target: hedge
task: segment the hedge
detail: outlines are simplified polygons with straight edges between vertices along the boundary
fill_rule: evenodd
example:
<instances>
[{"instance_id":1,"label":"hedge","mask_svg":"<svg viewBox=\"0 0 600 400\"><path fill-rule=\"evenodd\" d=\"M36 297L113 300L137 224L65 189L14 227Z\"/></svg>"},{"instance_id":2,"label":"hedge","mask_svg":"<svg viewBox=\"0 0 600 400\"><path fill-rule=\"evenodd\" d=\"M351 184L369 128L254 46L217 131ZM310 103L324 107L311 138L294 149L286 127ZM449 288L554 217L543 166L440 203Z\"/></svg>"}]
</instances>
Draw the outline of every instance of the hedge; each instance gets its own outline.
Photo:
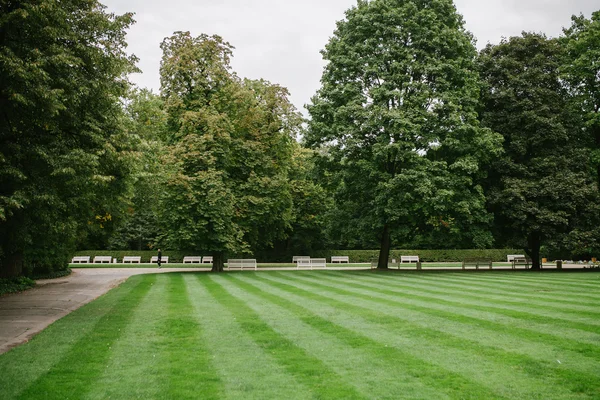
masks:
<instances>
[{"instance_id":1,"label":"hedge","mask_svg":"<svg viewBox=\"0 0 600 400\"><path fill-rule=\"evenodd\" d=\"M490 259L495 262L507 261L507 254L523 254L523 250L507 249L466 249L461 250L391 250L389 259L399 259L401 255L418 255L422 262L457 262L469 258L479 258ZM298 254L287 252L261 251L253 255L231 255L227 258L255 258L262 263L291 263L293 255L305 255L317 258L327 258L338 255L349 256L351 263L369 262L378 257L379 250L318 250L307 254ZM76 252L73 256L90 256L92 260L94 256L111 256L121 262L124 256L142 256L142 263L149 263L151 257L157 255L156 251L89 250ZM174 251L164 250L161 255L168 256L170 263L181 263L184 256L200 256L211 255L207 253L188 251Z\"/></svg>"}]
</instances>

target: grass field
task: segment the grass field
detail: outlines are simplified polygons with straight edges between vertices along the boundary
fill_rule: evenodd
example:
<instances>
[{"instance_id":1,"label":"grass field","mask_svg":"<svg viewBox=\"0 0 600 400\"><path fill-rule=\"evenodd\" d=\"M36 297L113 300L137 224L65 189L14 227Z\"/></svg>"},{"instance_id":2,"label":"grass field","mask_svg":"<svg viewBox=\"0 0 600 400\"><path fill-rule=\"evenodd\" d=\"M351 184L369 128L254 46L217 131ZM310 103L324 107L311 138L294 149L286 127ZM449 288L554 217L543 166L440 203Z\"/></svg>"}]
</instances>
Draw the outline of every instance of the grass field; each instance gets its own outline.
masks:
<instances>
[{"instance_id":1,"label":"grass field","mask_svg":"<svg viewBox=\"0 0 600 400\"><path fill-rule=\"evenodd\" d=\"M270 271L219 274L179 273L134 276L119 287L50 326L30 342L0 356L0 399L127 399L402 399L600 399L600 273L542 273L524 272L407 274L395 272L357 271Z\"/></svg>"}]
</instances>

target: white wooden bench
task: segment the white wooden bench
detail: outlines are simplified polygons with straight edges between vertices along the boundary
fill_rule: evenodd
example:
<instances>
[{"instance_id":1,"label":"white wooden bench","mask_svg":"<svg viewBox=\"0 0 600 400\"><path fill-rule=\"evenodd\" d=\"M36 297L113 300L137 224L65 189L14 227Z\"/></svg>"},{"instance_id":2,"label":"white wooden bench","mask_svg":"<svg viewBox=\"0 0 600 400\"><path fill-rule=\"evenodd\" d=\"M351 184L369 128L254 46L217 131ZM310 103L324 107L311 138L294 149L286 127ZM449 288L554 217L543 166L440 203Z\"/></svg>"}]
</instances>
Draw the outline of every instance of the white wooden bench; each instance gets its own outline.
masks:
<instances>
[{"instance_id":1,"label":"white wooden bench","mask_svg":"<svg viewBox=\"0 0 600 400\"><path fill-rule=\"evenodd\" d=\"M95 256L93 259L93 263L111 263L112 259L112 256Z\"/></svg>"},{"instance_id":2,"label":"white wooden bench","mask_svg":"<svg viewBox=\"0 0 600 400\"><path fill-rule=\"evenodd\" d=\"M293 256L293 263L297 263L299 259L300 260L310 260L310 256Z\"/></svg>"},{"instance_id":3,"label":"white wooden bench","mask_svg":"<svg viewBox=\"0 0 600 400\"><path fill-rule=\"evenodd\" d=\"M200 256L184 256L183 261L183 263L201 263L202 261L202 257Z\"/></svg>"},{"instance_id":4,"label":"white wooden bench","mask_svg":"<svg viewBox=\"0 0 600 400\"><path fill-rule=\"evenodd\" d=\"M257 268L257 260L255 259L228 259L227 262L227 269L229 270L234 269L238 269L243 270L244 268L248 269L252 269L256 270Z\"/></svg>"},{"instance_id":5,"label":"white wooden bench","mask_svg":"<svg viewBox=\"0 0 600 400\"><path fill-rule=\"evenodd\" d=\"M349 263L349 256L331 256L331 263Z\"/></svg>"},{"instance_id":6,"label":"white wooden bench","mask_svg":"<svg viewBox=\"0 0 600 400\"><path fill-rule=\"evenodd\" d=\"M141 256L124 256L123 259L122 263L141 263Z\"/></svg>"},{"instance_id":7,"label":"white wooden bench","mask_svg":"<svg viewBox=\"0 0 600 400\"><path fill-rule=\"evenodd\" d=\"M419 261L419 257L417 256L401 256L400 261L400 263L418 263Z\"/></svg>"},{"instance_id":8,"label":"white wooden bench","mask_svg":"<svg viewBox=\"0 0 600 400\"><path fill-rule=\"evenodd\" d=\"M212 264L213 262L213 256L205 256L203 257L202 258L202 263L205 264Z\"/></svg>"},{"instance_id":9,"label":"white wooden bench","mask_svg":"<svg viewBox=\"0 0 600 400\"><path fill-rule=\"evenodd\" d=\"M297 265L297 269L306 268L306 269L310 269L311 267L311 262L310 257L304 258L306 257L301 257L303 258L299 258L295 261Z\"/></svg>"},{"instance_id":10,"label":"white wooden bench","mask_svg":"<svg viewBox=\"0 0 600 400\"><path fill-rule=\"evenodd\" d=\"M531 264L531 259L527 258L524 256L516 256L512 258L512 262L511 265L512 269L516 269L517 264L518 265L524 265L527 270ZM540 267L541 269L541 264Z\"/></svg>"},{"instance_id":11,"label":"white wooden bench","mask_svg":"<svg viewBox=\"0 0 600 400\"><path fill-rule=\"evenodd\" d=\"M297 260L297 269L305 268L307 269L326 268L326 259L324 258L302 258Z\"/></svg>"},{"instance_id":12,"label":"white wooden bench","mask_svg":"<svg viewBox=\"0 0 600 400\"><path fill-rule=\"evenodd\" d=\"M168 263L169 257L170 256L161 256L161 263ZM158 261L158 256L152 256L150 262L151 263L157 263Z\"/></svg>"},{"instance_id":13,"label":"white wooden bench","mask_svg":"<svg viewBox=\"0 0 600 400\"><path fill-rule=\"evenodd\" d=\"M525 258L525 255L507 255L507 262L508 262L512 263L515 257L516 258Z\"/></svg>"},{"instance_id":14,"label":"white wooden bench","mask_svg":"<svg viewBox=\"0 0 600 400\"><path fill-rule=\"evenodd\" d=\"M90 263L90 256L76 256L72 259L71 263Z\"/></svg>"}]
</instances>

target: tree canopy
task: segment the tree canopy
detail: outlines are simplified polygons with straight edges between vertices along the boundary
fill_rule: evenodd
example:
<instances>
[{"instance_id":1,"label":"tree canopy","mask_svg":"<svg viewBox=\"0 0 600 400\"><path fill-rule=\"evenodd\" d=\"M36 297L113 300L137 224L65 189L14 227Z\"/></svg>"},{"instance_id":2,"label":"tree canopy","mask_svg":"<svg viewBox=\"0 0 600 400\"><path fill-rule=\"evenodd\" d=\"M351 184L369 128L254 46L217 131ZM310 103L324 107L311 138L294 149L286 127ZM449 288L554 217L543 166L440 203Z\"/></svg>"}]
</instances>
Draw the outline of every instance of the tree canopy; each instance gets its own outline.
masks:
<instances>
[{"instance_id":1,"label":"tree canopy","mask_svg":"<svg viewBox=\"0 0 600 400\"><path fill-rule=\"evenodd\" d=\"M201 35L195 38L186 32L177 32L161 44L164 53L161 69L162 93L167 109L173 141L167 161L171 168L166 175L163 209L166 242L179 248L211 252L214 258L214 270L222 270L225 253L239 253L270 245L276 240L284 238L292 218L292 201L288 179L294 140L300 126L301 119L287 98L287 90L264 81L241 80L231 70L229 63L233 47L218 36Z\"/></svg>"},{"instance_id":2,"label":"tree canopy","mask_svg":"<svg viewBox=\"0 0 600 400\"><path fill-rule=\"evenodd\" d=\"M560 73L563 50L558 40L550 39L538 34L524 33L522 37L513 37L495 46L489 44L480 56L478 64L482 78L485 82L482 98L481 120L484 125L502 134L504 138L504 156L494 160L488 183L488 197L495 214L498 228L509 244L522 246L532 258L534 268L539 268L540 248L543 241L574 228L575 219L593 199L595 190L587 169L586 142L580 131L579 114L561 80Z\"/></svg>"},{"instance_id":3,"label":"tree canopy","mask_svg":"<svg viewBox=\"0 0 600 400\"><path fill-rule=\"evenodd\" d=\"M96 220L96 216L106 216L121 203L120 195L126 188L130 164L124 153L130 143L121 126L122 107L119 99L125 95L128 85L127 74L133 71L135 58L126 54L125 31L133 22L131 14L117 16L108 13L97 1L83 0L60 1L38 0L34 1L2 2L0 8L0 275L19 275L24 265L51 269L56 265L64 266L73 250L78 233Z\"/></svg>"},{"instance_id":4,"label":"tree canopy","mask_svg":"<svg viewBox=\"0 0 600 400\"><path fill-rule=\"evenodd\" d=\"M453 219L463 219L473 225L487 219L482 188L474 185L474 179L481 173L480 164L499 154L499 135L479 126L476 110L479 92L478 78L472 63L476 54L470 34L465 31L463 21L451 1L374 0L360 2L346 13L346 19L338 23L335 33L322 53L328 63L323 74L321 87L308 109L312 118L306 140L307 144L322 151L332 174L336 174L336 201L347 222L360 230L360 234L373 235L377 230L381 238L379 268L387 268L392 232L405 236L410 235L421 221L442 221L449 225Z\"/></svg>"}]
</instances>

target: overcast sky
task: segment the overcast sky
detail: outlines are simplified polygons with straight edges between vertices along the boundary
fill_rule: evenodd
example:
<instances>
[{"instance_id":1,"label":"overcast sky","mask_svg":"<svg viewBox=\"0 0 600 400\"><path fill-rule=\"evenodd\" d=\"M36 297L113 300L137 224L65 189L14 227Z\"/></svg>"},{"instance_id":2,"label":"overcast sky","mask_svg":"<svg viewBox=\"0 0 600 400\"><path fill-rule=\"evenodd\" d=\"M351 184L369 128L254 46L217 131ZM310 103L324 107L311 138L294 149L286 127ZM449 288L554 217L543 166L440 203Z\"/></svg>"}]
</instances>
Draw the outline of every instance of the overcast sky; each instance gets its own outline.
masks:
<instances>
[{"instance_id":1,"label":"overcast sky","mask_svg":"<svg viewBox=\"0 0 600 400\"><path fill-rule=\"evenodd\" d=\"M159 67L162 54L159 45L162 40L176 31L189 31L195 36L205 33L210 35L218 34L235 47L232 66L239 76L254 79L262 78L289 88L291 99L298 109L306 115L304 107L319 87L324 63L319 52L325 45L335 29L335 22L344 18L344 11L355 4L357 0L305 0L301 1L279 0L99 0L115 13L134 12L136 23L128 32L129 53L135 54L140 60L138 65L144 73L132 75L132 81L139 86L159 91ZM464 16L467 28L477 39L479 49L489 43L498 43L502 37L518 36L523 30L541 32L549 36L559 36L563 27L570 26L570 15L583 13L588 18L592 12L600 9L600 0L454 0L458 11Z\"/></svg>"}]
</instances>

